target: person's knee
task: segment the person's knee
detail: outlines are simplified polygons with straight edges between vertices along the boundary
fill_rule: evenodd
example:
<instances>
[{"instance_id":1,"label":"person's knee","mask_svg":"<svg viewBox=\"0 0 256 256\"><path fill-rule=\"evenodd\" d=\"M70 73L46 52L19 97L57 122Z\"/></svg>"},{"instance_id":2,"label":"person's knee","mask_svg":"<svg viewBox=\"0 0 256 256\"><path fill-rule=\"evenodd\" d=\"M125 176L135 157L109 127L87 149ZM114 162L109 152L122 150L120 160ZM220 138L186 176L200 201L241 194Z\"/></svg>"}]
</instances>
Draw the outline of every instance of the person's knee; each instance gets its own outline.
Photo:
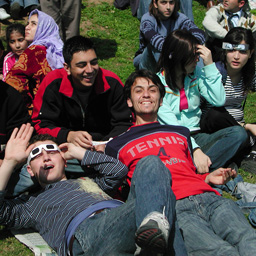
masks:
<instances>
[{"instance_id":1,"label":"person's knee","mask_svg":"<svg viewBox=\"0 0 256 256\"><path fill-rule=\"evenodd\" d=\"M162 162L158 156L152 155L148 155L150 156L147 156L143 158L137 163L136 167L140 167L142 165L147 165L145 166L153 165L157 165L162 164Z\"/></svg>"},{"instance_id":2,"label":"person's knee","mask_svg":"<svg viewBox=\"0 0 256 256\"><path fill-rule=\"evenodd\" d=\"M164 165L159 157L154 155L150 155L143 158L137 163L136 168L136 172L138 176L139 173L143 173L143 175L151 175L151 174L156 177L156 176L164 171L166 172L166 174L170 175L170 171Z\"/></svg>"},{"instance_id":3,"label":"person's knee","mask_svg":"<svg viewBox=\"0 0 256 256\"><path fill-rule=\"evenodd\" d=\"M239 126L233 126L232 129L234 131L232 131L238 143L239 141L242 144L246 142L248 138L248 135L246 131L243 127Z\"/></svg>"}]
</instances>

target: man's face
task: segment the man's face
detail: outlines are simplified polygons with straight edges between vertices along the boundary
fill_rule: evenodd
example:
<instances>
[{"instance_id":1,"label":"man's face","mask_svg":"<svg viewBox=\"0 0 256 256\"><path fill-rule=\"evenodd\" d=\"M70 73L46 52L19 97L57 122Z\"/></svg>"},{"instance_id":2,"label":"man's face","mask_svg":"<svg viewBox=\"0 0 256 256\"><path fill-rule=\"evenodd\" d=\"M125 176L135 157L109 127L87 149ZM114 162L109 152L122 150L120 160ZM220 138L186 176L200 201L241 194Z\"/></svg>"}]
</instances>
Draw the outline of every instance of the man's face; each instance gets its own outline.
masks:
<instances>
[{"instance_id":1,"label":"man's face","mask_svg":"<svg viewBox=\"0 0 256 256\"><path fill-rule=\"evenodd\" d=\"M64 159L61 152L54 150L46 150L42 148L41 153L32 158L27 168L28 171L32 177L36 177L42 187L44 187L48 184L51 184L66 179L65 172L66 161ZM35 148L40 145L45 144L56 144L52 141L48 140L44 141L39 141L35 143Z\"/></svg>"},{"instance_id":2,"label":"man's face","mask_svg":"<svg viewBox=\"0 0 256 256\"><path fill-rule=\"evenodd\" d=\"M99 69L98 60L95 51L92 49L90 49L86 51L82 51L74 53L69 67L66 63L64 66L69 76L70 74L72 79L73 85L77 90L82 90L86 87L92 86L94 83Z\"/></svg>"},{"instance_id":3,"label":"man's face","mask_svg":"<svg viewBox=\"0 0 256 256\"><path fill-rule=\"evenodd\" d=\"M240 1L240 2L237 0L223 0L223 4L225 11L232 12L230 13L235 13L237 12L244 6L245 2L246 1Z\"/></svg>"},{"instance_id":4,"label":"man's face","mask_svg":"<svg viewBox=\"0 0 256 256\"><path fill-rule=\"evenodd\" d=\"M154 6L158 11L162 20L166 20L166 19L170 18L173 13L175 6L175 1L173 0L158 0L153 2Z\"/></svg>"},{"instance_id":5,"label":"man's face","mask_svg":"<svg viewBox=\"0 0 256 256\"><path fill-rule=\"evenodd\" d=\"M156 116L157 113L159 108L162 103L162 98L161 100L160 92L158 86L154 84L151 80L147 80L146 78L137 78L131 88L131 97L127 101L128 106L133 108L137 117L140 116Z\"/></svg>"}]
</instances>

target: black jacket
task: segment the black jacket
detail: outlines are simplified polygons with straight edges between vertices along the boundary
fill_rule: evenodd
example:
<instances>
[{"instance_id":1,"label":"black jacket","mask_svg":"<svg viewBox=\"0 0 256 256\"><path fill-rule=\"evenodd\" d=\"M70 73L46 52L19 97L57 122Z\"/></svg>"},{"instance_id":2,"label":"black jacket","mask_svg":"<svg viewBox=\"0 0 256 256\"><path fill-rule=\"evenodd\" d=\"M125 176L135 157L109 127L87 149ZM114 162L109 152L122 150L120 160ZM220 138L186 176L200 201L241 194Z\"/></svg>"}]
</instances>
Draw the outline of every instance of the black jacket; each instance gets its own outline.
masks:
<instances>
[{"instance_id":1,"label":"black jacket","mask_svg":"<svg viewBox=\"0 0 256 256\"><path fill-rule=\"evenodd\" d=\"M69 131L86 131L92 135L93 140L105 140L118 135L125 131L131 126L132 116L123 95L123 86L121 81L118 76L111 72L100 68L93 87L94 87L87 103L81 104L79 99L75 93L69 77L65 69L58 69L51 72L46 76L41 84L34 101L34 107L32 116L32 120L38 133L47 133L57 138L58 142L62 143L67 141L67 136ZM87 105L85 109L81 105Z\"/></svg>"}]
</instances>

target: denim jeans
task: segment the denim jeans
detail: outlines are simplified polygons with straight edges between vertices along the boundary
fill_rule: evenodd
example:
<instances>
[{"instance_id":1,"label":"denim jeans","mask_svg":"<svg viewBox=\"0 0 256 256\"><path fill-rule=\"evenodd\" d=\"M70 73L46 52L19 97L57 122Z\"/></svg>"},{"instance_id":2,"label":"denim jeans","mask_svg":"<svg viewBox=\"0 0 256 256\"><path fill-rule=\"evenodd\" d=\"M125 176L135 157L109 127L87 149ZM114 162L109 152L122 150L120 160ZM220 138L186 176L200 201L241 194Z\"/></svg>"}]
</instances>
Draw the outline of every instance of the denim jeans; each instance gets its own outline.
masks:
<instances>
[{"instance_id":1,"label":"denim jeans","mask_svg":"<svg viewBox=\"0 0 256 256\"><path fill-rule=\"evenodd\" d=\"M133 63L136 69L146 69L151 71L155 73L156 71L157 73L157 63L159 59L160 55L160 52L154 48L149 44L147 46L142 53L138 55L134 58Z\"/></svg>"},{"instance_id":2,"label":"denim jeans","mask_svg":"<svg viewBox=\"0 0 256 256\"><path fill-rule=\"evenodd\" d=\"M194 21L192 9L192 0L180 0L180 8L181 12L187 16L190 20Z\"/></svg>"},{"instance_id":3,"label":"denim jeans","mask_svg":"<svg viewBox=\"0 0 256 256\"><path fill-rule=\"evenodd\" d=\"M39 5L39 1L37 0L10 0L10 6L14 4L15 2L19 3L20 6L25 8L32 5Z\"/></svg>"},{"instance_id":4,"label":"denim jeans","mask_svg":"<svg viewBox=\"0 0 256 256\"><path fill-rule=\"evenodd\" d=\"M140 0L139 2L139 6L137 12L137 17L140 21L142 17L145 13L149 12L149 6L151 2L151 0Z\"/></svg>"},{"instance_id":5,"label":"denim jeans","mask_svg":"<svg viewBox=\"0 0 256 256\"><path fill-rule=\"evenodd\" d=\"M212 164L210 167L210 172L220 167L223 167L228 164L237 153L243 148L246 143L247 139L247 134L244 128L240 126L232 126L218 131L210 134L204 133L199 133L192 136L200 147L203 152L210 157Z\"/></svg>"},{"instance_id":6,"label":"denim jeans","mask_svg":"<svg viewBox=\"0 0 256 256\"><path fill-rule=\"evenodd\" d=\"M166 168L158 157L154 156L149 156L140 160L133 175L130 191L128 199L126 203L114 209L108 209L85 220L80 224L75 233L75 238L72 251L74 256L83 255L94 255L101 256L116 255L120 256L125 255L133 255L136 249L134 236L137 229L144 218L147 214L153 211L163 212L165 206L165 214L169 221L170 225L169 247L165 255L175 255L180 256L187 255L183 240L176 220L175 206L176 200L171 188L172 181L170 171Z\"/></svg>"},{"instance_id":7,"label":"denim jeans","mask_svg":"<svg viewBox=\"0 0 256 256\"><path fill-rule=\"evenodd\" d=\"M197 195L188 197L177 201L176 208L178 223L182 231L186 247L189 255L194 256L207 256L211 255L218 256L237 256L235 255L248 256L255 255L256 249L256 231L252 228L239 208L232 200L224 198L213 193L204 193Z\"/></svg>"}]
</instances>

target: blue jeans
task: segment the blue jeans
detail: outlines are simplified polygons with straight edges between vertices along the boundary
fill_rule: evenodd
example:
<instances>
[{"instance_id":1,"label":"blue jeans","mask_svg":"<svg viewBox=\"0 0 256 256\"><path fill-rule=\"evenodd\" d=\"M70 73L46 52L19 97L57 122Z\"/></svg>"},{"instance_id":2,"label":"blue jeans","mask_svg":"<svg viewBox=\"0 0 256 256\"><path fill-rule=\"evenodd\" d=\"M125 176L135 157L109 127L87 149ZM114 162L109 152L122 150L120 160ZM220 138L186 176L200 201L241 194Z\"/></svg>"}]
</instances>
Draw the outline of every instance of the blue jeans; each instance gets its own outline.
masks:
<instances>
[{"instance_id":1,"label":"blue jeans","mask_svg":"<svg viewBox=\"0 0 256 256\"><path fill-rule=\"evenodd\" d=\"M180 0L180 8L181 12L187 16L190 20L194 21L192 9L192 0Z\"/></svg>"},{"instance_id":2,"label":"blue jeans","mask_svg":"<svg viewBox=\"0 0 256 256\"><path fill-rule=\"evenodd\" d=\"M116 255L133 255L136 249L134 237L137 229L146 215L153 211L163 212L165 206L165 214L169 221L170 225L169 247L165 255L175 255L180 256L187 255L183 240L176 220L175 207L176 200L171 188L172 181L170 171L166 168L158 157L154 156L148 156L139 161L133 176L129 196L127 202L119 207L112 209L108 209L85 220L80 224L75 233L75 239L72 252L74 256L83 255L95 255L99 256Z\"/></svg>"},{"instance_id":3,"label":"blue jeans","mask_svg":"<svg viewBox=\"0 0 256 256\"><path fill-rule=\"evenodd\" d=\"M37 0L10 0L10 6L14 4L15 2L19 3L20 6L25 8L32 5L39 5L39 1Z\"/></svg>"},{"instance_id":4,"label":"blue jeans","mask_svg":"<svg viewBox=\"0 0 256 256\"><path fill-rule=\"evenodd\" d=\"M176 201L176 207L177 217L179 225L182 231L186 247L190 256L207 256L211 255L222 256L237 256L235 255L248 256L255 255L256 249L256 232L250 225L237 205L232 200L224 198L213 193L205 193L189 197Z\"/></svg>"},{"instance_id":5,"label":"blue jeans","mask_svg":"<svg viewBox=\"0 0 256 256\"><path fill-rule=\"evenodd\" d=\"M210 134L204 133L199 133L192 136L200 147L203 152L211 158L212 164L210 167L210 172L220 167L223 167L228 164L233 157L237 154L239 150L243 148L246 143L247 139L247 134L244 128L240 126L232 126L218 131Z\"/></svg>"},{"instance_id":6,"label":"blue jeans","mask_svg":"<svg viewBox=\"0 0 256 256\"><path fill-rule=\"evenodd\" d=\"M159 59L160 55L160 52L153 47L152 47L149 43L145 49L144 49L143 53L138 55L134 58L133 63L137 70L138 69L146 69L151 71L155 73L157 72L157 63Z\"/></svg>"},{"instance_id":7,"label":"blue jeans","mask_svg":"<svg viewBox=\"0 0 256 256\"><path fill-rule=\"evenodd\" d=\"M137 12L137 17L140 21L141 19L141 18L145 13L149 12L149 6L151 2L151 0L140 0L139 2L139 6Z\"/></svg>"}]
</instances>

